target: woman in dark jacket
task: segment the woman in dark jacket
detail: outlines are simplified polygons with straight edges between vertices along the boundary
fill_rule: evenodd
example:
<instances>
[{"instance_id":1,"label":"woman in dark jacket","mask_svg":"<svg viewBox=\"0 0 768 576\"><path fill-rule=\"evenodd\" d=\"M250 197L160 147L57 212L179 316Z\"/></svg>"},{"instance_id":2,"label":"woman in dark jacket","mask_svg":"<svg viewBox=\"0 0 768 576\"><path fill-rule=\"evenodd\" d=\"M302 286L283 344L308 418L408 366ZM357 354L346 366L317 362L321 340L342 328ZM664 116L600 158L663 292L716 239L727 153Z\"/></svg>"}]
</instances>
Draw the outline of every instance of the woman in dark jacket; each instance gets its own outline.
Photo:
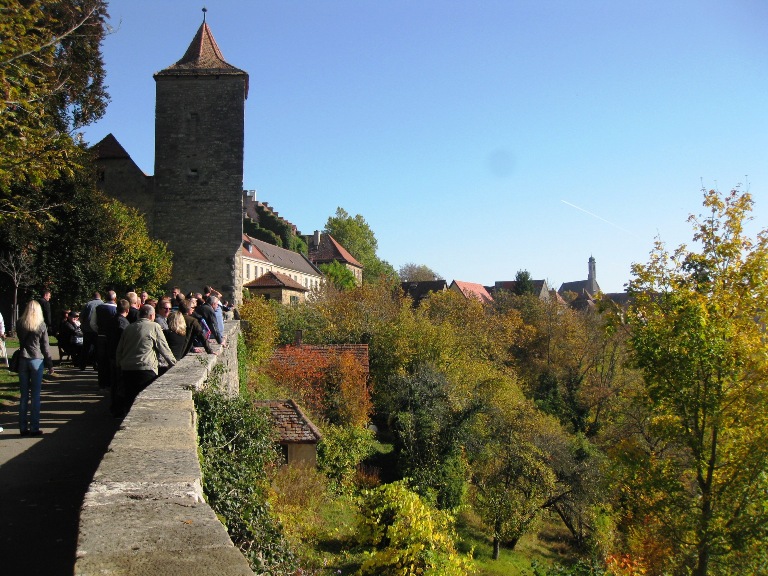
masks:
<instances>
[{"instance_id":1,"label":"woman in dark jacket","mask_svg":"<svg viewBox=\"0 0 768 576\"><path fill-rule=\"evenodd\" d=\"M181 359L187 353L186 344L186 324L183 315L177 311L172 311L169 315L167 320L168 326L168 330L164 330L164 334L166 338L167 342L177 361Z\"/></svg>"},{"instance_id":2,"label":"woman in dark jacket","mask_svg":"<svg viewBox=\"0 0 768 576\"><path fill-rule=\"evenodd\" d=\"M41 306L37 301L29 301L18 323L17 329L21 354L19 373L20 388L19 427L21 435L40 435L40 400L44 366L52 370L53 364L50 354L47 328L43 318ZM29 404L31 394L31 409Z\"/></svg>"}]
</instances>

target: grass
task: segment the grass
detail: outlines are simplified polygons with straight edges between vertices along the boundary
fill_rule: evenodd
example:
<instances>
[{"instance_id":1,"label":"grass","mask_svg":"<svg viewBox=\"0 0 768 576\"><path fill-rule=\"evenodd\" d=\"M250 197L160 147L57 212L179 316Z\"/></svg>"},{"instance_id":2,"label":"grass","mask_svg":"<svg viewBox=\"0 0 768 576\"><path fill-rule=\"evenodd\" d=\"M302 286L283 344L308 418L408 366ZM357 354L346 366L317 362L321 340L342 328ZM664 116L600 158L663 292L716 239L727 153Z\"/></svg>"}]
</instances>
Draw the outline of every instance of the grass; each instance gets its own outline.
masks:
<instances>
[{"instance_id":1,"label":"grass","mask_svg":"<svg viewBox=\"0 0 768 576\"><path fill-rule=\"evenodd\" d=\"M10 372L2 359L0 362L0 405L9 405L18 401L20 395L19 390L19 380L17 374ZM8 336L5 340L6 348L9 350L18 348L19 344L17 338ZM57 338L51 337L48 344L52 347L57 347Z\"/></svg>"},{"instance_id":2,"label":"grass","mask_svg":"<svg viewBox=\"0 0 768 576\"><path fill-rule=\"evenodd\" d=\"M535 561L546 566L555 563L567 564L574 559L574 553L569 544L570 534L555 517L545 517L537 533L527 534L521 538L514 551L502 548L498 560L492 560L492 542L483 531L479 519L470 511L464 511L457 520L457 529L460 539L458 547L461 552L467 552L472 548L478 576L523 576L532 574L531 563Z\"/></svg>"},{"instance_id":3,"label":"grass","mask_svg":"<svg viewBox=\"0 0 768 576\"><path fill-rule=\"evenodd\" d=\"M19 395L19 383L17 374L10 372L2 359L0 362L0 405L8 405L18 401ZM18 338L6 337L5 344L7 349L13 349L18 348ZM8 354L10 360L10 351Z\"/></svg>"}]
</instances>

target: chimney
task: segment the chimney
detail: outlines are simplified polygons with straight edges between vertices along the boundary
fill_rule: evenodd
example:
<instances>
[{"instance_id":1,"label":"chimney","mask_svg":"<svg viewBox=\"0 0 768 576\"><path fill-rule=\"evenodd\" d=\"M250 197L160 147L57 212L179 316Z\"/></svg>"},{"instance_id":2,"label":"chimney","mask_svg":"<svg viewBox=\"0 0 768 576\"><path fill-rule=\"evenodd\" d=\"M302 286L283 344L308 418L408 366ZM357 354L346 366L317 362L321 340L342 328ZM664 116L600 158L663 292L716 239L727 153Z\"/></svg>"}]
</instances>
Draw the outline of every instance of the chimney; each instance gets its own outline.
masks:
<instances>
[{"instance_id":1,"label":"chimney","mask_svg":"<svg viewBox=\"0 0 768 576\"><path fill-rule=\"evenodd\" d=\"M295 332L294 345L298 347L302 345L303 334L303 330L299 329L298 328Z\"/></svg>"},{"instance_id":2,"label":"chimney","mask_svg":"<svg viewBox=\"0 0 768 576\"><path fill-rule=\"evenodd\" d=\"M319 247L321 234L319 230L315 230L314 234L314 238L313 243L314 241L314 247L317 248Z\"/></svg>"}]
</instances>

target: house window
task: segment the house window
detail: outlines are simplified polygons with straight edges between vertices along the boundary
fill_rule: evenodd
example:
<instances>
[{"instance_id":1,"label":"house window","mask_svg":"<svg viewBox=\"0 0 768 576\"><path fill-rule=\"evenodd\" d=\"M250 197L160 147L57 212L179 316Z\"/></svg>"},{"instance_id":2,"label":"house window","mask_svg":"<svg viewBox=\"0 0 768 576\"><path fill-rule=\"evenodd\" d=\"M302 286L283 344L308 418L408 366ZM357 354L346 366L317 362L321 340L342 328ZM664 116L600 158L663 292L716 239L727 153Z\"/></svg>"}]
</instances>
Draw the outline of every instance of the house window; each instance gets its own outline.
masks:
<instances>
[{"instance_id":1,"label":"house window","mask_svg":"<svg viewBox=\"0 0 768 576\"><path fill-rule=\"evenodd\" d=\"M246 279L249 279L250 277L250 264L246 264Z\"/></svg>"},{"instance_id":2,"label":"house window","mask_svg":"<svg viewBox=\"0 0 768 576\"><path fill-rule=\"evenodd\" d=\"M294 306L297 306L299 303L299 297L297 296L292 295L291 297L290 295L290 304Z\"/></svg>"}]
</instances>

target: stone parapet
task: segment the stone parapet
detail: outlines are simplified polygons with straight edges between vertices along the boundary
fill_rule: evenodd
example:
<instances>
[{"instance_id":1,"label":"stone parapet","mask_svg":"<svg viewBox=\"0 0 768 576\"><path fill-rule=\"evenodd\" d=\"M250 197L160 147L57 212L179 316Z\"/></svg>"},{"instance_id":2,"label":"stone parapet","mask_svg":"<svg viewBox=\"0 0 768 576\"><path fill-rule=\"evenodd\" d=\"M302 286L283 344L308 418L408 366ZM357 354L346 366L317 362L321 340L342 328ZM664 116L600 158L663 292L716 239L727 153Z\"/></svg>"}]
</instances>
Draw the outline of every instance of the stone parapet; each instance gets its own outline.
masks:
<instances>
[{"instance_id":1,"label":"stone parapet","mask_svg":"<svg viewBox=\"0 0 768 576\"><path fill-rule=\"evenodd\" d=\"M215 366L222 365L221 384L232 394L238 394L237 340L240 330L239 322L226 322L227 345L218 356L189 355L140 394L116 434L96 473L87 493L81 510L75 574L79 576L114 575L180 575L253 576L246 559L232 543L224 527L203 498L200 466L197 453L196 418L192 393L204 383Z\"/></svg>"}]
</instances>

